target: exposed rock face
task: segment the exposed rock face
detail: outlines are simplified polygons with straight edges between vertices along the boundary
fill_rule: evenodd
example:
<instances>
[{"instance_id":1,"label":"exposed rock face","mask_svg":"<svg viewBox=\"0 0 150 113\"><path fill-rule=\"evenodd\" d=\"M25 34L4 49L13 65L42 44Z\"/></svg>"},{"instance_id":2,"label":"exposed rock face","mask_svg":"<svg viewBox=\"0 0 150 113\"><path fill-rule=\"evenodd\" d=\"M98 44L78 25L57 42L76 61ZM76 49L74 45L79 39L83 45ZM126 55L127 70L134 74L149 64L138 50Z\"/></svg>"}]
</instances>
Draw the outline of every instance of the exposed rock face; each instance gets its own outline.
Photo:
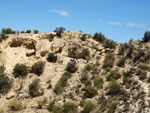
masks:
<instances>
[{"instance_id":1,"label":"exposed rock face","mask_svg":"<svg viewBox=\"0 0 150 113\"><path fill-rule=\"evenodd\" d=\"M35 49L36 43L36 41L32 39L19 37L17 38L13 38L11 42L10 43L10 47L17 47L24 46L28 49Z\"/></svg>"}]
</instances>

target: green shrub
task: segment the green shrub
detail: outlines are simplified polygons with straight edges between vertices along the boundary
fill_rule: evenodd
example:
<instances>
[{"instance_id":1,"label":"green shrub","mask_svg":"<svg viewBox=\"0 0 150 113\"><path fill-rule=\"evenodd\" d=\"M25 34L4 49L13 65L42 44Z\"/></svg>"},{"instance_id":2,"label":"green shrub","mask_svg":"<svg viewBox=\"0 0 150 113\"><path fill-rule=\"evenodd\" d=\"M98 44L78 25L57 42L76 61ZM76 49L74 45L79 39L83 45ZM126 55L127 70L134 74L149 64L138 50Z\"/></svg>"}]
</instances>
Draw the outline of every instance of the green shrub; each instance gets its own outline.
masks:
<instances>
[{"instance_id":1,"label":"green shrub","mask_svg":"<svg viewBox=\"0 0 150 113\"><path fill-rule=\"evenodd\" d=\"M119 49L119 53L117 54L121 55L125 55L124 54L128 47L127 43L123 43L125 44L120 44Z\"/></svg>"},{"instance_id":2,"label":"green shrub","mask_svg":"<svg viewBox=\"0 0 150 113\"><path fill-rule=\"evenodd\" d=\"M94 111L96 107L96 104L93 102L91 101L86 101L84 105L84 107L82 113L92 113L93 109Z\"/></svg>"},{"instance_id":3,"label":"green shrub","mask_svg":"<svg viewBox=\"0 0 150 113\"><path fill-rule=\"evenodd\" d=\"M116 47L116 42L113 41L109 39L106 39L104 43L104 47L106 48L115 49Z\"/></svg>"},{"instance_id":4,"label":"green shrub","mask_svg":"<svg viewBox=\"0 0 150 113\"><path fill-rule=\"evenodd\" d=\"M129 47L128 51L126 55L128 58L132 58L133 50L134 50L134 46L130 44Z\"/></svg>"},{"instance_id":5,"label":"green shrub","mask_svg":"<svg viewBox=\"0 0 150 113\"><path fill-rule=\"evenodd\" d=\"M89 85L85 87L84 87L83 91L84 90L83 98L91 98L95 97L98 93L96 89L90 85Z\"/></svg>"},{"instance_id":6,"label":"green shrub","mask_svg":"<svg viewBox=\"0 0 150 113\"><path fill-rule=\"evenodd\" d=\"M77 113L77 105L75 103L71 102L67 102L63 105L63 109L64 113Z\"/></svg>"},{"instance_id":7,"label":"green shrub","mask_svg":"<svg viewBox=\"0 0 150 113\"><path fill-rule=\"evenodd\" d=\"M138 67L139 68L144 69L142 70L147 70L148 69L148 65L145 63L140 63Z\"/></svg>"},{"instance_id":8,"label":"green shrub","mask_svg":"<svg viewBox=\"0 0 150 113\"><path fill-rule=\"evenodd\" d=\"M57 33L55 34L59 37L61 37L61 35L66 29L62 27L57 28L56 26L56 29L53 31Z\"/></svg>"},{"instance_id":9,"label":"green shrub","mask_svg":"<svg viewBox=\"0 0 150 113\"><path fill-rule=\"evenodd\" d=\"M26 33L23 31L21 31L21 33Z\"/></svg>"},{"instance_id":10,"label":"green shrub","mask_svg":"<svg viewBox=\"0 0 150 113\"><path fill-rule=\"evenodd\" d=\"M55 101L57 100L54 100L50 102L47 108L50 112L52 112L55 105Z\"/></svg>"},{"instance_id":11,"label":"green shrub","mask_svg":"<svg viewBox=\"0 0 150 113\"><path fill-rule=\"evenodd\" d=\"M40 32L37 30L32 31L35 33L33 34L36 34Z\"/></svg>"},{"instance_id":12,"label":"green shrub","mask_svg":"<svg viewBox=\"0 0 150 113\"><path fill-rule=\"evenodd\" d=\"M84 67L83 71L90 71L92 68L93 67L89 64L88 64Z\"/></svg>"},{"instance_id":13,"label":"green shrub","mask_svg":"<svg viewBox=\"0 0 150 113\"><path fill-rule=\"evenodd\" d=\"M41 61L39 61L33 65L31 71L33 73L38 75L39 76L43 73L45 64L45 62Z\"/></svg>"},{"instance_id":14,"label":"green shrub","mask_svg":"<svg viewBox=\"0 0 150 113\"><path fill-rule=\"evenodd\" d=\"M85 34L84 33L80 39L83 41L86 41L86 36L88 35Z\"/></svg>"},{"instance_id":15,"label":"green shrub","mask_svg":"<svg viewBox=\"0 0 150 113\"><path fill-rule=\"evenodd\" d=\"M120 58L117 63L117 66L121 67L124 66L125 62L127 58L123 56L123 57Z\"/></svg>"},{"instance_id":16,"label":"green shrub","mask_svg":"<svg viewBox=\"0 0 150 113\"><path fill-rule=\"evenodd\" d=\"M47 101L47 97L43 97L43 99L37 101L38 107L38 108L42 108L46 103Z\"/></svg>"},{"instance_id":17,"label":"green shrub","mask_svg":"<svg viewBox=\"0 0 150 113\"><path fill-rule=\"evenodd\" d=\"M133 62L134 62L138 61L141 57L145 56L145 54L143 50L139 48L136 53L135 51L134 53L134 57Z\"/></svg>"},{"instance_id":18,"label":"green shrub","mask_svg":"<svg viewBox=\"0 0 150 113\"><path fill-rule=\"evenodd\" d=\"M26 33L31 33L31 30L26 30Z\"/></svg>"},{"instance_id":19,"label":"green shrub","mask_svg":"<svg viewBox=\"0 0 150 113\"><path fill-rule=\"evenodd\" d=\"M148 83L150 83L150 77L148 77L147 80Z\"/></svg>"},{"instance_id":20,"label":"green shrub","mask_svg":"<svg viewBox=\"0 0 150 113\"><path fill-rule=\"evenodd\" d=\"M121 77L120 73L116 70L112 70L112 72L111 70L107 77L108 82L109 81L115 79L119 79Z\"/></svg>"},{"instance_id":21,"label":"green shrub","mask_svg":"<svg viewBox=\"0 0 150 113\"><path fill-rule=\"evenodd\" d=\"M43 95L44 92L41 88L39 82L41 81L38 79L37 79L33 80L33 81L29 86L29 94L33 97L39 96Z\"/></svg>"},{"instance_id":22,"label":"green shrub","mask_svg":"<svg viewBox=\"0 0 150 113\"><path fill-rule=\"evenodd\" d=\"M102 88L103 84L103 79L101 77L97 76L94 81L94 86L97 88Z\"/></svg>"},{"instance_id":23,"label":"green shrub","mask_svg":"<svg viewBox=\"0 0 150 113\"><path fill-rule=\"evenodd\" d=\"M108 67L112 68L114 64L115 56L113 53L108 53L105 55L105 59L103 64L103 68L107 68Z\"/></svg>"},{"instance_id":24,"label":"green shrub","mask_svg":"<svg viewBox=\"0 0 150 113\"><path fill-rule=\"evenodd\" d=\"M10 28L6 28L5 30L4 28L4 33L7 34L12 34L12 29Z\"/></svg>"},{"instance_id":25,"label":"green shrub","mask_svg":"<svg viewBox=\"0 0 150 113\"><path fill-rule=\"evenodd\" d=\"M71 74L67 72L66 73L65 72L57 83L54 88L54 92L57 94L61 94L64 90L65 85L66 87L67 81L71 76Z\"/></svg>"},{"instance_id":26,"label":"green shrub","mask_svg":"<svg viewBox=\"0 0 150 113\"><path fill-rule=\"evenodd\" d=\"M47 59L47 61L55 63L57 60L57 56L54 55L54 53L49 53Z\"/></svg>"},{"instance_id":27,"label":"green shrub","mask_svg":"<svg viewBox=\"0 0 150 113\"><path fill-rule=\"evenodd\" d=\"M113 101L109 107L108 112L109 113L114 113L116 108L117 108L118 101Z\"/></svg>"},{"instance_id":28,"label":"green shrub","mask_svg":"<svg viewBox=\"0 0 150 113\"><path fill-rule=\"evenodd\" d=\"M89 80L89 77L87 72L83 72L81 75L81 77L80 81L83 83L84 83Z\"/></svg>"},{"instance_id":29,"label":"green shrub","mask_svg":"<svg viewBox=\"0 0 150 113\"><path fill-rule=\"evenodd\" d=\"M150 38L150 31L146 31L144 34L143 42L144 41L145 42L149 42Z\"/></svg>"},{"instance_id":30,"label":"green shrub","mask_svg":"<svg viewBox=\"0 0 150 113\"><path fill-rule=\"evenodd\" d=\"M21 64L17 63L14 68L13 71L14 76L17 77L23 77L27 75L29 71L28 67L24 64Z\"/></svg>"},{"instance_id":31,"label":"green shrub","mask_svg":"<svg viewBox=\"0 0 150 113\"><path fill-rule=\"evenodd\" d=\"M5 70L5 68L3 64L1 67L0 65L0 75L3 75Z\"/></svg>"},{"instance_id":32,"label":"green shrub","mask_svg":"<svg viewBox=\"0 0 150 113\"><path fill-rule=\"evenodd\" d=\"M147 78L146 74L148 74L144 71L142 71L142 72L139 76L140 81L141 80L145 80Z\"/></svg>"},{"instance_id":33,"label":"green shrub","mask_svg":"<svg viewBox=\"0 0 150 113\"><path fill-rule=\"evenodd\" d=\"M13 100L9 102L9 106L11 110L16 111L22 110L24 108L21 102L15 101L17 100Z\"/></svg>"},{"instance_id":34,"label":"green shrub","mask_svg":"<svg viewBox=\"0 0 150 113\"><path fill-rule=\"evenodd\" d=\"M74 73L76 72L78 68L76 66L76 62L72 61L68 63L66 69L67 72Z\"/></svg>"},{"instance_id":35,"label":"green shrub","mask_svg":"<svg viewBox=\"0 0 150 113\"><path fill-rule=\"evenodd\" d=\"M107 39L106 38L100 31L100 33L96 32L93 37L93 39L101 43L105 43L103 42Z\"/></svg>"},{"instance_id":36,"label":"green shrub","mask_svg":"<svg viewBox=\"0 0 150 113\"><path fill-rule=\"evenodd\" d=\"M63 109L62 106L57 106L55 105L53 109L53 113L63 113Z\"/></svg>"},{"instance_id":37,"label":"green shrub","mask_svg":"<svg viewBox=\"0 0 150 113\"><path fill-rule=\"evenodd\" d=\"M11 89L12 85L12 81L10 81L8 77L3 74L0 74L0 94L4 94L9 93L7 92Z\"/></svg>"},{"instance_id":38,"label":"green shrub","mask_svg":"<svg viewBox=\"0 0 150 113\"><path fill-rule=\"evenodd\" d=\"M115 81L111 81L111 82L108 86L108 94L115 95L119 93L121 89L120 85Z\"/></svg>"}]
</instances>

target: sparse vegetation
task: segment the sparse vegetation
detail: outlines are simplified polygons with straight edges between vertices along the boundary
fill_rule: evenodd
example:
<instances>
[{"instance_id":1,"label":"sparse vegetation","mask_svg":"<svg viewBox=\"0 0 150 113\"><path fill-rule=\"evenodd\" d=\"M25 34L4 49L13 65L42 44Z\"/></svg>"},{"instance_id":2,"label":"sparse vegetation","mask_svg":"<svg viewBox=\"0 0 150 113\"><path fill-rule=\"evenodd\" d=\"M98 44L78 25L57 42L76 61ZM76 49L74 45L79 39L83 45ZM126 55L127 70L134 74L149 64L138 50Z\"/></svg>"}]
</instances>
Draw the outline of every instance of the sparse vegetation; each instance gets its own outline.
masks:
<instances>
[{"instance_id":1,"label":"sparse vegetation","mask_svg":"<svg viewBox=\"0 0 150 113\"><path fill-rule=\"evenodd\" d=\"M63 109L64 113L77 113L77 105L73 102L67 102L63 105Z\"/></svg>"},{"instance_id":2,"label":"sparse vegetation","mask_svg":"<svg viewBox=\"0 0 150 113\"><path fill-rule=\"evenodd\" d=\"M49 53L47 59L47 61L55 63L57 60L57 56L54 55L54 53Z\"/></svg>"},{"instance_id":3,"label":"sparse vegetation","mask_svg":"<svg viewBox=\"0 0 150 113\"><path fill-rule=\"evenodd\" d=\"M84 105L82 113L91 113L94 109L95 111L96 105L94 102L90 101L86 101Z\"/></svg>"},{"instance_id":4,"label":"sparse vegetation","mask_svg":"<svg viewBox=\"0 0 150 113\"><path fill-rule=\"evenodd\" d=\"M58 27L60 28L55 27L57 28L53 31L57 33L55 34L59 37L61 37L62 33L66 30L64 27Z\"/></svg>"},{"instance_id":5,"label":"sparse vegetation","mask_svg":"<svg viewBox=\"0 0 150 113\"><path fill-rule=\"evenodd\" d=\"M31 71L33 73L38 75L39 76L43 73L45 64L45 62L41 61L39 61L33 65Z\"/></svg>"},{"instance_id":6,"label":"sparse vegetation","mask_svg":"<svg viewBox=\"0 0 150 113\"><path fill-rule=\"evenodd\" d=\"M85 87L84 87L83 91L84 90L83 98L91 98L95 97L98 93L96 89L90 85L89 85Z\"/></svg>"},{"instance_id":7,"label":"sparse vegetation","mask_svg":"<svg viewBox=\"0 0 150 113\"><path fill-rule=\"evenodd\" d=\"M144 41L145 42L149 42L150 40L150 31L146 31L144 34L143 42Z\"/></svg>"},{"instance_id":8,"label":"sparse vegetation","mask_svg":"<svg viewBox=\"0 0 150 113\"><path fill-rule=\"evenodd\" d=\"M116 79L118 79L122 76L120 74L117 70L114 70L110 71L110 72L107 77L107 79L108 81Z\"/></svg>"},{"instance_id":9,"label":"sparse vegetation","mask_svg":"<svg viewBox=\"0 0 150 113\"><path fill-rule=\"evenodd\" d=\"M114 80L112 81L111 82L108 86L108 94L115 95L119 93L121 89L120 85Z\"/></svg>"},{"instance_id":10,"label":"sparse vegetation","mask_svg":"<svg viewBox=\"0 0 150 113\"><path fill-rule=\"evenodd\" d=\"M39 96L43 95L44 92L41 88L39 82L41 81L38 79L37 79L33 80L33 81L29 86L29 94L33 97Z\"/></svg>"},{"instance_id":11,"label":"sparse vegetation","mask_svg":"<svg viewBox=\"0 0 150 113\"><path fill-rule=\"evenodd\" d=\"M76 62L72 61L68 63L66 68L66 72L67 71L71 73L75 73L76 72L78 68L76 66Z\"/></svg>"},{"instance_id":12,"label":"sparse vegetation","mask_svg":"<svg viewBox=\"0 0 150 113\"><path fill-rule=\"evenodd\" d=\"M94 81L94 86L97 88L102 88L103 86L103 79L99 76L97 76Z\"/></svg>"},{"instance_id":13,"label":"sparse vegetation","mask_svg":"<svg viewBox=\"0 0 150 113\"><path fill-rule=\"evenodd\" d=\"M2 74L0 74L0 94L4 94L9 93L7 92L11 89L12 85L12 81L10 81L8 77L6 75Z\"/></svg>"},{"instance_id":14,"label":"sparse vegetation","mask_svg":"<svg viewBox=\"0 0 150 113\"><path fill-rule=\"evenodd\" d=\"M24 108L21 102L15 101L17 100L13 100L9 102L9 108L14 111L18 111L24 109Z\"/></svg>"},{"instance_id":15,"label":"sparse vegetation","mask_svg":"<svg viewBox=\"0 0 150 113\"><path fill-rule=\"evenodd\" d=\"M104 68L111 67L109 68L113 67L115 58L115 55L112 53L107 53L105 57L104 63L103 64L103 68Z\"/></svg>"},{"instance_id":16,"label":"sparse vegetation","mask_svg":"<svg viewBox=\"0 0 150 113\"><path fill-rule=\"evenodd\" d=\"M65 72L55 86L54 91L56 94L61 94L64 90L65 85L66 87L67 81L71 76L71 74L67 72L66 73Z\"/></svg>"},{"instance_id":17,"label":"sparse vegetation","mask_svg":"<svg viewBox=\"0 0 150 113\"><path fill-rule=\"evenodd\" d=\"M13 71L14 76L17 77L23 77L27 75L29 71L29 69L25 64L21 64L17 63L14 68Z\"/></svg>"},{"instance_id":18,"label":"sparse vegetation","mask_svg":"<svg viewBox=\"0 0 150 113\"><path fill-rule=\"evenodd\" d=\"M123 57L125 56L122 57L118 60L117 65L120 67L124 66L125 62L127 58L128 57Z\"/></svg>"},{"instance_id":19,"label":"sparse vegetation","mask_svg":"<svg viewBox=\"0 0 150 113\"><path fill-rule=\"evenodd\" d=\"M35 33L33 34L36 34L40 32L37 30L32 31Z\"/></svg>"},{"instance_id":20,"label":"sparse vegetation","mask_svg":"<svg viewBox=\"0 0 150 113\"><path fill-rule=\"evenodd\" d=\"M26 33L31 33L31 30L26 30Z\"/></svg>"},{"instance_id":21,"label":"sparse vegetation","mask_svg":"<svg viewBox=\"0 0 150 113\"><path fill-rule=\"evenodd\" d=\"M84 33L80 39L83 41L86 41L87 35L85 34Z\"/></svg>"}]
</instances>

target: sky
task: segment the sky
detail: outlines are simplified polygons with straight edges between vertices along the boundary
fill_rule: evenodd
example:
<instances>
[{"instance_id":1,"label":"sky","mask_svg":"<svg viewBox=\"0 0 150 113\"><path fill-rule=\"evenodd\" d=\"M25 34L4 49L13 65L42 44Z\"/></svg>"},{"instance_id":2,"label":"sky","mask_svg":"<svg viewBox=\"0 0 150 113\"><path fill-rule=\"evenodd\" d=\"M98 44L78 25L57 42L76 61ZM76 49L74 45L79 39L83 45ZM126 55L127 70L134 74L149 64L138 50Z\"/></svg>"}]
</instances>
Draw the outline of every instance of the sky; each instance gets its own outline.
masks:
<instances>
[{"instance_id":1,"label":"sky","mask_svg":"<svg viewBox=\"0 0 150 113\"><path fill-rule=\"evenodd\" d=\"M28 29L34 30L35 29L39 30L39 32L53 32L56 27L62 27L66 28L66 31L81 31L84 33L94 35L95 32L102 32L107 38L115 41L119 43L123 43L128 41L131 39L135 40L140 39L144 36L145 31L150 30L150 0L0 0L0 29L9 27L14 30L25 31Z\"/></svg>"}]
</instances>

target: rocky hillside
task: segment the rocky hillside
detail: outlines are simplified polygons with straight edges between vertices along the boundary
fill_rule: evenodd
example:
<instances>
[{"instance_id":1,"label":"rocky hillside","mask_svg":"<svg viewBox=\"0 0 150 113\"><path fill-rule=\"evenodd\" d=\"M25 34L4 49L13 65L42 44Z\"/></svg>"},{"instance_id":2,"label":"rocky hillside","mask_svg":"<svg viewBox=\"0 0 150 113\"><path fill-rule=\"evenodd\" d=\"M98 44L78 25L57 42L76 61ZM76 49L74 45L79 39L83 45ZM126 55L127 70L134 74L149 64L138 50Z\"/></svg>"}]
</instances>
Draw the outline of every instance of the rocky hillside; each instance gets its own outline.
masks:
<instances>
[{"instance_id":1,"label":"rocky hillside","mask_svg":"<svg viewBox=\"0 0 150 113\"><path fill-rule=\"evenodd\" d=\"M97 38L103 34L98 34L93 37L89 35L86 35L80 32L64 32L61 37L57 37L55 33L44 33L32 34L28 33L14 34L8 34L9 38L2 40L0 44L0 113L76 113L139 113L145 113L150 112L150 91L149 87L150 79L150 42L146 43L140 40L134 41L130 40L128 43L122 44L117 44L109 39ZM73 59L76 55L77 59Z\"/></svg>"}]
</instances>

